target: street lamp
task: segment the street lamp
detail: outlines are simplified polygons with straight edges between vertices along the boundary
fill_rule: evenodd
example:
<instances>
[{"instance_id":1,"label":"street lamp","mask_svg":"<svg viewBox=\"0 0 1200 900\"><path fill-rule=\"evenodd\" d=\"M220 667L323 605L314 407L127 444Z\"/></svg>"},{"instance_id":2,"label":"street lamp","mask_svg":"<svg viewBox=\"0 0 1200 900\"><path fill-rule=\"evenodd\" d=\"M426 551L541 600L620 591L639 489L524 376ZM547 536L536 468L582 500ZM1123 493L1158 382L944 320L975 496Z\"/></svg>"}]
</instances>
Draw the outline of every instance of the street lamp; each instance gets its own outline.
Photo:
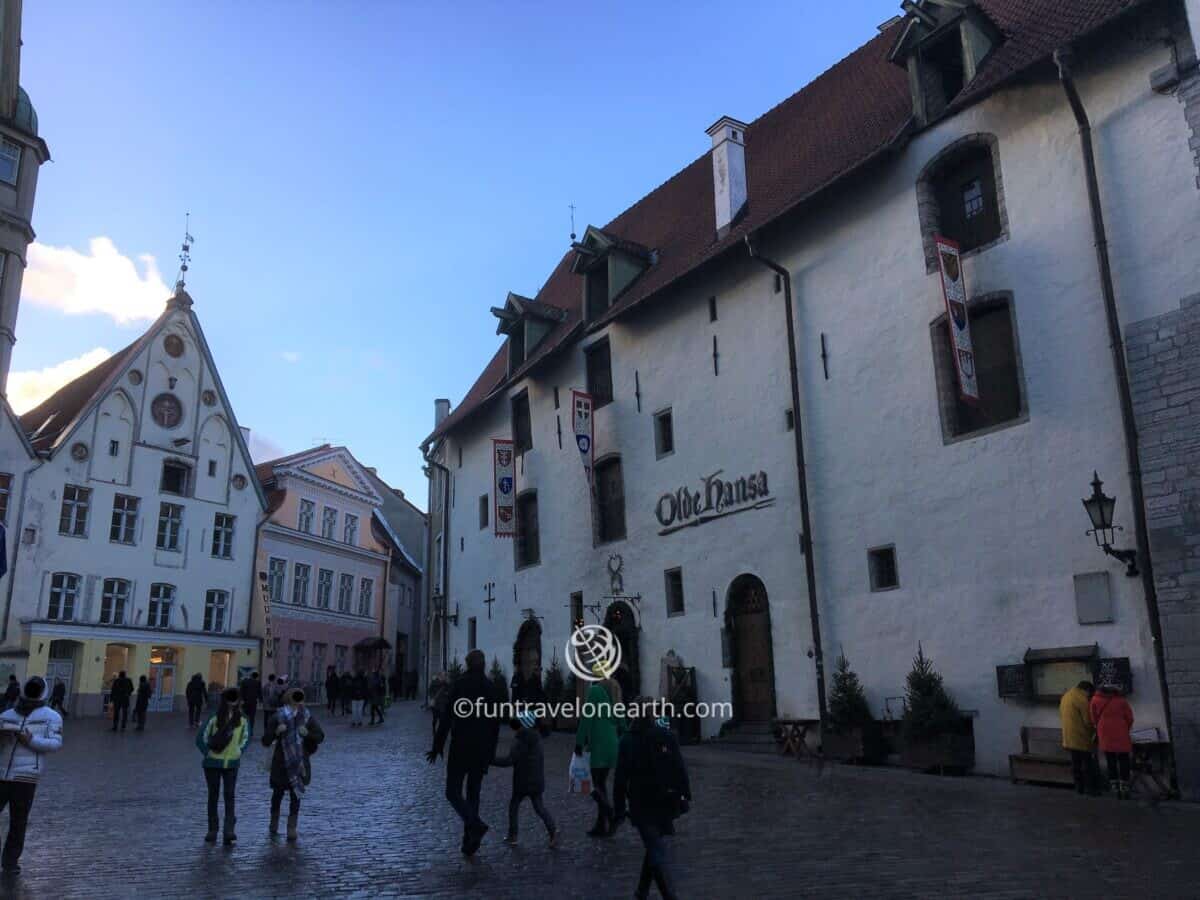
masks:
<instances>
[{"instance_id":1,"label":"street lamp","mask_svg":"<svg viewBox=\"0 0 1200 900\"><path fill-rule=\"evenodd\" d=\"M1082 502L1093 526L1086 534L1093 536L1097 545L1106 554L1127 564L1126 576L1134 577L1138 575L1136 550L1127 550L1115 549L1112 545L1116 531L1124 530L1119 526L1113 526L1113 516L1116 500L1104 494L1102 490L1103 482L1098 478L1098 473L1094 471L1094 477L1092 482L1093 492L1091 496L1083 499Z\"/></svg>"}]
</instances>

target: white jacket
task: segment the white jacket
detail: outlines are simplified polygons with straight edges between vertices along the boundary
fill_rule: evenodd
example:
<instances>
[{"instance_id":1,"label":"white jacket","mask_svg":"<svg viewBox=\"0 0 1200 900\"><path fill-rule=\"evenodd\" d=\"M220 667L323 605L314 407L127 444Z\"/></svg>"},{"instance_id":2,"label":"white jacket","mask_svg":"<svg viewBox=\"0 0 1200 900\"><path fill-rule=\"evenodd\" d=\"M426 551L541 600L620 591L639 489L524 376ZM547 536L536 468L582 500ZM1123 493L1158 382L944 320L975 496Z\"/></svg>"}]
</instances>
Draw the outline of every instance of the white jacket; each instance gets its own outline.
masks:
<instances>
[{"instance_id":1,"label":"white jacket","mask_svg":"<svg viewBox=\"0 0 1200 900\"><path fill-rule=\"evenodd\" d=\"M59 750L62 746L62 718L57 712L43 705L34 708L24 715L19 711L26 701L22 698L17 707L0 713L0 780L37 783L46 769L45 754ZM15 727L27 729L32 735L28 746L17 740Z\"/></svg>"}]
</instances>

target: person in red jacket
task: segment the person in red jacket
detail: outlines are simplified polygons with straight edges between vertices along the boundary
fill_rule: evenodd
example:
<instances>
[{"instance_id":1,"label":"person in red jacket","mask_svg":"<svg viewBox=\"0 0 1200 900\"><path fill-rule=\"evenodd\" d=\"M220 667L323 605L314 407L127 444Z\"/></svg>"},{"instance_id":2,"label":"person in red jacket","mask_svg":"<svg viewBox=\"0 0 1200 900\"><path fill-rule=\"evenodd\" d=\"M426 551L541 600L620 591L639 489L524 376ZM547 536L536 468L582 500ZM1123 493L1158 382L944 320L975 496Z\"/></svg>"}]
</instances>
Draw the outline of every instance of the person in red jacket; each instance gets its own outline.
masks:
<instances>
[{"instance_id":1,"label":"person in red jacket","mask_svg":"<svg viewBox=\"0 0 1200 900\"><path fill-rule=\"evenodd\" d=\"M1097 732L1099 748L1105 754L1109 779L1115 793L1121 798L1129 796L1132 744L1130 734L1134 718L1130 704L1121 694L1120 687L1112 684L1103 684L1090 702L1090 715Z\"/></svg>"}]
</instances>

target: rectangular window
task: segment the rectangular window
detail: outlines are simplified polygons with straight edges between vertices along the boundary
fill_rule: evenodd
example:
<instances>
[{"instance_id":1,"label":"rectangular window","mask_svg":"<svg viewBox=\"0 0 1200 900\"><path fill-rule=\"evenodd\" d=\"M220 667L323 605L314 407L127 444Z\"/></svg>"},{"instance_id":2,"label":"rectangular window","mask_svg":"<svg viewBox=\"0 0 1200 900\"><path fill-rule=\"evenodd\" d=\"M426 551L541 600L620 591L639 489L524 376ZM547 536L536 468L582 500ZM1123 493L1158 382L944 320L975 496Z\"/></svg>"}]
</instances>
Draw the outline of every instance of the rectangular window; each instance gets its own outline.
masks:
<instances>
[{"instance_id":1,"label":"rectangular window","mask_svg":"<svg viewBox=\"0 0 1200 900\"><path fill-rule=\"evenodd\" d=\"M313 643L310 673L310 682L315 685L323 684L325 676L325 661L327 649L327 644L323 643Z\"/></svg>"},{"instance_id":2,"label":"rectangular window","mask_svg":"<svg viewBox=\"0 0 1200 900\"><path fill-rule=\"evenodd\" d=\"M468 620L468 650L473 650L477 648L477 617L470 617Z\"/></svg>"},{"instance_id":3,"label":"rectangular window","mask_svg":"<svg viewBox=\"0 0 1200 900\"><path fill-rule=\"evenodd\" d=\"M7 509L8 509L12 483L12 474L0 473L0 523L7 525Z\"/></svg>"},{"instance_id":4,"label":"rectangular window","mask_svg":"<svg viewBox=\"0 0 1200 900\"><path fill-rule=\"evenodd\" d=\"M104 579L99 622L103 624L114 625L125 625L126 610L130 589L130 583L123 579L110 578Z\"/></svg>"},{"instance_id":5,"label":"rectangular window","mask_svg":"<svg viewBox=\"0 0 1200 900\"><path fill-rule=\"evenodd\" d=\"M228 599L227 592L219 590L208 590L206 595L203 624L203 630L209 632L223 632L225 628L225 622Z\"/></svg>"},{"instance_id":6,"label":"rectangular window","mask_svg":"<svg viewBox=\"0 0 1200 900\"><path fill-rule=\"evenodd\" d=\"M190 468L182 463L174 461L165 461L163 465L160 486L161 492L184 496L189 495Z\"/></svg>"},{"instance_id":7,"label":"rectangular window","mask_svg":"<svg viewBox=\"0 0 1200 900\"><path fill-rule=\"evenodd\" d=\"M311 572L311 566L307 564L295 563L293 569L293 592L292 601L295 606L308 606L309 585Z\"/></svg>"},{"instance_id":8,"label":"rectangular window","mask_svg":"<svg viewBox=\"0 0 1200 900\"><path fill-rule=\"evenodd\" d=\"M958 389L958 379L947 322L943 319L934 324L934 342L944 438L958 437L991 428L1020 418L1025 414L1019 361L1010 303L1003 301L972 304L968 309L979 398L977 403L968 403L962 400Z\"/></svg>"},{"instance_id":9,"label":"rectangular window","mask_svg":"<svg viewBox=\"0 0 1200 900\"><path fill-rule=\"evenodd\" d=\"M79 537L86 537L91 490L73 485L64 485L60 519L60 534Z\"/></svg>"},{"instance_id":10,"label":"rectangular window","mask_svg":"<svg viewBox=\"0 0 1200 900\"><path fill-rule=\"evenodd\" d=\"M181 505L164 502L160 504L160 513L157 530L156 547L161 550L178 551L181 528L183 509Z\"/></svg>"},{"instance_id":11,"label":"rectangular window","mask_svg":"<svg viewBox=\"0 0 1200 900\"><path fill-rule=\"evenodd\" d=\"M302 532L311 534L313 529L315 514L315 505L314 501L308 500L301 500L299 510L298 530Z\"/></svg>"},{"instance_id":12,"label":"rectangular window","mask_svg":"<svg viewBox=\"0 0 1200 900\"><path fill-rule=\"evenodd\" d=\"M110 457L118 457L120 450L120 445L118 440L109 440L109 453Z\"/></svg>"},{"instance_id":13,"label":"rectangular window","mask_svg":"<svg viewBox=\"0 0 1200 900\"><path fill-rule=\"evenodd\" d=\"M373 579L369 578L362 578L360 584L358 608L358 614L362 616L371 616L374 586Z\"/></svg>"},{"instance_id":14,"label":"rectangular window","mask_svg":"<svg viewBox=\"0 0 1200 900\"><path fill-rule=\"evenodd\" d=\"M344 518L344 543L351 545L357 545L358 539L358 525L359 523L358 516L347 513Z\"/></svg>"},{"instance_id":15,"label":"rectangular window","mask_svg":"<svg viewBox=\"0 0 1200 900\"><path fill-rule=\"evenodd\" d=\"M516 501L516 532L515 547L517 568L534 565L540 562L540 542L537 499L536 492L531 491L521 495Z\"/></svg>"},{"instance_id":16,"label":"rectangular window","mask_svg":"<svg viewBox=\"0 0 1200 900\"><path fill-rule=\"evenodd\" d=\"M216 460L209 460L207 464L207 471L208 477L215 477L217 473L217 464Z\"/></svg>"},{"instance_id":17,"label":"rectangular window","mask_svg":"<svg viewBox=\"0 0 1200 900\"><path fill-rule=\"evenodd\" d=\"M212 544L212 556L217 558L228 559L232 558L235 517L231 515L217 512L214 517L214 526Z\"/></svg>"},{"instance_id":18,"label":"rectangular window","mask_svg":"<svg viewBox=\"0 0 1200 900\"><path fill-rule=\"evenodd\" d=\"M8 140L1 140L0 145L0 181L15 186L18 179L21 153L20 145Z\"/></svg>"},{"instance_id":19,"label":"rectangular window","mask_svg":"<svg viewBox=\"0 0 1200 900\"><path fill-rule=\"evenodd\" d=\"M287 565L286 560L272 557L269 561L268 574L268 582L271 600L272 604L281 604Z\"/></svg>"},{"instance_id":20,"label":"rectangular window","mask_svg":"<svg viewBox=\"0 0 1200 900\"><path fill-rule=\"evenodd\" d=\"M673 418L672 409L667 409L654 415L654 434L656 458L660 458L674 453Z\"/></svg>"},{"instance_id":21,"label":"rectangular window","mask_svg":"<svg viewBox=\"0 0 1200 900\"><path fill-rule=\"evenodd\" d=\"M318 576L317 599L317 607L321 609L330 609L333 587L333 571L326 569L319 569Z\"/></svg>"},{"instance_id":22,"label":"rectangular window","mask_svg":"<svg viewBox=\"0 0 1200 900\"><path fill-rule=\"evenodd\" d=\"M511 399L512 434L515 454L520 455L533 448L532 437L529 398L527 391L523 391Z\"/></svg>"},{"instance_id":23,"label":"rectangular window","mask_svg":"<svg viewBox=\"0 0 1200 900\"><path fill-rule=\"evenodd\" d=\"M585 356L587 391L593 399L594 409L598 409L613 401L613 391L610 345L606 338L588 347L585 351Z\"/></svg>"},{"instance_id":24,"label":"rectangular window","mask_svg":"<svg viewBox=\"0 0 1200 900\"><path fill-rule=\"evenodd\" d=\"M49 620L64 621L73 621L79 589L79 576L67 573L55 573L52 577L47 616Z\"/></svg>"},{"instance_id":25,"label":"rectangular window","mask_svg":"<svg viewBox=\"0 0 1200 900\"><path fill-rule=\"evenodd\" d=\"M684 615L684 596L682 578L682 572L680 568L675 568L665 571L665 586L667 613L669 617Z\"/></svg>"},{"instance_id":26,"label":"rectangular window","mask_svg":"<svg viewBox=\"0 0 1200 900\"><path fill-rule=\"evenodd\" d=\"M167 584L158 583L151 585L147 621L147 626L153 628L170 628L172 607L175 596L175 586Z\"/></svg>"},{"instance_id":27,"label":"rectangular window","mask_svg":"<svg viewBox=\"0 0 1200 900\"><path fill-rule=\"evenodd\" d=\"M583 606L583 592L573 592L570 596L570 604L571 626L572 632L579 625L583 624L584 609Z\"/></svg>"},{"instance_id":28,"label":"rectangular window","mask_svg":"<svg viewBox=\"0 0 1200 900\"><path fill-rule=\"evenodd\" d=\"M626 536L625 521L625 506L621 462L618 457L601 461L595 468L595 475L597 510L597 537L599 544L622 539Z\"/></svg>"},{"instance_id":29,"label":"rectangular window","mask_svg":"<svg viewBox=\"0 0 1200 900\"><path fill-rule=\"evenodd\" d=\"M490 496L485 494L479 497L479 529L487 529L489 522Z\"/></svg>"},{"instance_id":30,"label":"rectangular window","mask_svg":"<svg viewBox=\"0 0 1200 900\"><path fill-rule=\"evenodd\" d=\"M609 303L609 292L608 259L602 259L585 275L586 285L586 301L588 321L593 321L601 316L607 310Z\"/></svg>"},{"instance_id":31,"label":"rectangular window","mask_svg":"<svg viewBox=\"0 0 1200 900\"><path fill-rule=\"evenodd\" d=\"M443 537L440 533L436 538L435 543L435 549L434 596L443 596L443 591L444 558L443 551Z\"/></svg>"},{"instance_id":32,"label":"rectangular window","mask_svg":"<svg viewBox=\"0 0 1200 900\"><path fill-rule=\"evenodd\" d=\"M335 663L336 671L343 673L348 671L348 667L349 647L345 645L335 645Z\"/></svg>"},{"instance_id":33,"label":"rectangular window","mask_svg":"<svg viewBox=\"0 0 1200 900\"><path fill-rule=\"evenodd\" d=\"M333 540L336 529L338 514L336 509L327 506L322 508L322 515L321 536L326 539Z\"/></svg>"},{"instance_id":34,"label":"rectangular window","mask_svg":"<svg viewBox=\"0 0 1200 900\"><path fill-rule=\"evenodd\" d=\"M114 497L114 501L110 531L110 541L125 544L133 544L135 537L139 500L135 497L119 494Z\"/></svg>"},{"instance_id":35,"label":"rectangular window","mask_svg":"<svg viewBox=\"0 0 1200 900\"><path fill-rule=\"evenodd\" d=\"M714 296L709 296L708 303L709 321L714 322L718 320L717 305L717 298Z\"/></svg>"},{"instance_id":36,"label":"rectangular window","mask_svg":"<svg viewBox=\"0 0 1200 900\"><path fill-rule=\"evenodd\" d=\"M883 547L873 548L868 551L868 561L870 584L870 588L872 592L891 590L899 587L895 549L893 545Z\"/></svg>"},{"instance_id":37,"label":"rectangular window","mask_svg":"<svg viewBox=\"0 0 1200 900\"><path fill-rule=\"evenodd\" d=\"M304 643L301 641L290 640L288 646L288 652L287 667L289 684L300 684L300 680Z\"/></svg>"},{"instance_id":38,"label":"rectangular window","mask_svg":"<svg viewBox=\"0 0 1200 900\"><path fill-rule=\"evenodd\" d=\"M354 586L354 579L353 575L347 574L342 574L339 579L338 602L338 612L350 613Z\"/></svg>"}]
</instances>

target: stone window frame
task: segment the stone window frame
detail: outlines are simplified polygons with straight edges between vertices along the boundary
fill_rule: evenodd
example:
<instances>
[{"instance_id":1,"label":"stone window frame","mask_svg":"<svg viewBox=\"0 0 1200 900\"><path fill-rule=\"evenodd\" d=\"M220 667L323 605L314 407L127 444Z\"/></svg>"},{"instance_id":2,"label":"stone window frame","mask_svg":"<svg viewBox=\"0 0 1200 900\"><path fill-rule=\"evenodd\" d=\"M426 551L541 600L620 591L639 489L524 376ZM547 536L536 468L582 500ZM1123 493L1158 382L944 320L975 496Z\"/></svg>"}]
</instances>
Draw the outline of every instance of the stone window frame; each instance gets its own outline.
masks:
<instances>
[{"instance_id":1,"label":"stone window frame","mask_svg":"<svg viewBox=\"0 0 1200 900\"><path fill-rule=\"evenodd\" d=\"M917 210L927 274L938 272L938 265L935 238L940 226L937 192L934 186L941 169L968 148L986 146L991 156L1001 234L993 240L962 253L961 259L971 258L1008 240L1010 236L1010 222L1007 212L998 137L992 133L976 132L957 139L943 148L925 163L916 181Z\"/></svg>"},{"instance_id":2,"label":"stone window frame","mask_svg":"<svg viewBox=\"0 0 1200 900\"><path fill-rule=\"evenodd\" d=\"M611 452L596 460L593 466L593 476L595 504L595 525L593 535L593 547L605 546L625 540L628 534L627 511L625 500L624 470L622 457L619 453ZM599 474L602 469L606 470L614 465L619 469L621 492L620 503L619 533L604 534L603 524L611 517L613 526L618 524L610 509L604 506L600 495Z\"/></svg>"},{"instance_id":3,"label":"stone window frame","mask_svg":"<svg viewBox=\"0 0 1200 900\"><path fill-rule=\"evenodd\" d=\"M967 299L968 318L975 311L991 306L1006 304L1009 312L1020 401L1020 414L1012 419L987 427L957 435L952 432L949 411L954 405L958 389L953 376L946 374L945 366L940 363L940 341L944 340L947 320L947 315L944 311L930 323L931 359L934 367L936 399L943 442L944 446L972 440L1027 423L1030 419L1029 400L1013 291L992 291Z\"/></svg>"},{"instance_id":4,"label":"stone window frame","mask_svg":"<svg viewBox=\"0 0 1200 900\"><path fill-rule=\"evenodd\" d=\"M894 543L881 545L867 548L868 578L870 593L880 593L901 590L901 581L899 575L898 553ZM890 554L891 564L895 580L893 584L881 584L877 574L877 567L874 560L881 554Z\"/></svg>"}]
</instances>

